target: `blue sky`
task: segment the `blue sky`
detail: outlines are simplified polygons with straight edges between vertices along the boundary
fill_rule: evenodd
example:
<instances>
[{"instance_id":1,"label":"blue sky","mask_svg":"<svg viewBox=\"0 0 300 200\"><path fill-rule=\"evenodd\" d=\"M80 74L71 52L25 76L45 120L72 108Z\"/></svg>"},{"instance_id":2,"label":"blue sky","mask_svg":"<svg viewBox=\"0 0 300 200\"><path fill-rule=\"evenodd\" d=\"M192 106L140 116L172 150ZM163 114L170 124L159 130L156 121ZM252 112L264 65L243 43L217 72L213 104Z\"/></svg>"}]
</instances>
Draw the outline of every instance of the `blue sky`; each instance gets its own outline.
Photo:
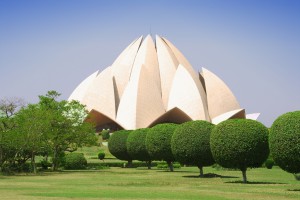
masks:
<instances>
[{"instance_id":1,"label":"blue sky","mask_svg":"<svg viewBox=\"0 0 300 200\"><path fill-rule=\"evenodd\" d=\"M283 0L279 1L273 0L245 0L175 1L159 0L155 1L75 0L28 0L24 1L6 0L0 0L0 98L18 96L29 102L37 102L37 96L45 93L49 90L56 90L62 93L62 98L67 99L75 87L86 77L98 69L103 69L111 64L122 50L137 37L151 33L167 37L186 57L197 71L204 67L213 72L223 79L232 90L243 108L249 113L256 112L262 112L259 120L269 127L279 114L300 109L300 1Z\"/></svg>"}]
</instances>

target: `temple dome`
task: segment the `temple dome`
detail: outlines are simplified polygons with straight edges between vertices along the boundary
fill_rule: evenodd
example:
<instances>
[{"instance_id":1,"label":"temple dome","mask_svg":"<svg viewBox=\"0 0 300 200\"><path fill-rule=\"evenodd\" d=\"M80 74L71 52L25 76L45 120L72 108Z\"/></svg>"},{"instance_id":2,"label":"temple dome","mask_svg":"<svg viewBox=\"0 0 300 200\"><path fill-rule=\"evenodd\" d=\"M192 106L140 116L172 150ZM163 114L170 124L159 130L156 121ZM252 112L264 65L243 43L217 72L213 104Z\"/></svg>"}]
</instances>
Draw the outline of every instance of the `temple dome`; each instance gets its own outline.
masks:
<instances>
[{"instance_id":1,"label":"temple dome","mask_svg":"<svg viewBox=\"0 0 300 200\"><path fill-rule=\"evenodd\" d=\"M231 118L245 118L245 110L241 108L235 97L227 85L218 77L208 70L203 68L201 72L196 72L188 61L176 47L164 37L156 36L155 44L150 35L144 38L141 36L130 44L118 57L112 64L101 72L95 72L81 82L71 95L68 100L76 100L84 104L90 113L89 120L94 122L98 126L115 126L116 129L135 129L149 127L166 122L181 123L191 120L205 120L216 124Z\"/></svg>"}]
</instances>

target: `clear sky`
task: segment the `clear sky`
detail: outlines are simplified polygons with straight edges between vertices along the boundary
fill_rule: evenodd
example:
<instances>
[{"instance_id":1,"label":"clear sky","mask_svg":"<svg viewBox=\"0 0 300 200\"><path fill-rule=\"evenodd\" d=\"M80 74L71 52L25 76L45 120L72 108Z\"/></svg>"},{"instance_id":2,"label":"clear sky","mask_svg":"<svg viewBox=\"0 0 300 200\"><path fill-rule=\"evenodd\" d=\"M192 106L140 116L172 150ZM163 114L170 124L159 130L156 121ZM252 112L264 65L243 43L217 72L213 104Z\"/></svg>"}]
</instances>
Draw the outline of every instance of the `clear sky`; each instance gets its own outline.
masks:
<instances>
[{"instance_id":1,"label":"clear sky","mask_svg":"<svg viewBox=\"0 0 300 200\"><path fill-rule=\"evenodd\" d=\"M197 71L205 67L224 80L234 93L243 108L249 113L258 112L262 113L259 120L269 127L280 114L290 111L300 110L300 1L282 0L218 0L197 1L185 0L153 0L149 1L83 0L0 0L0 98L9 97L21 97L31 103L37 102L38 96L44 94L49 90L55 90L62 93L62 98L66 99L81 81L96 70L101 70L110 65L124 48L140 35L155 34L166 37L183 53Z\"/></svg>"}]
</instances>

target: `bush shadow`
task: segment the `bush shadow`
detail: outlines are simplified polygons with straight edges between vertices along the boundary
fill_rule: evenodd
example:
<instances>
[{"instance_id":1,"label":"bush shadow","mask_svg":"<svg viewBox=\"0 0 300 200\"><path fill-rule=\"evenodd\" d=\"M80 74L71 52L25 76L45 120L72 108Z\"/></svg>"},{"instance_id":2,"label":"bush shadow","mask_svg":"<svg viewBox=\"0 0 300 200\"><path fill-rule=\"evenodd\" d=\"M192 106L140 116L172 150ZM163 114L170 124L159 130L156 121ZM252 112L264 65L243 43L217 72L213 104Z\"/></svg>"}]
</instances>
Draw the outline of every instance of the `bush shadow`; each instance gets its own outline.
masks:
<instances>
[{"instance_id":1,"label":"bush shadow","mask_svg":"<svg viewBox=\"0 0 300 200\"><path fill-rule=\"evenodd\" d=\"M168 170L159 170L155 169L157 173L158 172L163 172L176 173L194 173L194 172L182 170L177 170L179 171L176 170L175 172L175 170L172 172Z\"/></svg>"},{"instance_id":2,"label":"bush shadow","mask_svg":"<svg viewBox=\"0 0 300 200\"><path fill-rule=\"evenodd\" d=\"M274 184L272 185L277 184L284 184L286 183L272 182L267 182L261 181L263 182L253 181L247 181L246 185L247 184L253 184L258 185L263 184L261 185L266 184ZM238 181L234 181L224 182L224 183L239 184L246 184L242 181L240 180Z\"/></svg>"},{"instance_id":3,"label":"bush shadow","mask_svg":"<svg viewBox=\"0 0 300 200\"><path fill-rule=\"evenodd\" d=\"M298 192L300 192L300 189L287 189L287 191Z\"/></svg>"},{"instance_id":4,"label":"bush shadow","mask_svg":"<svg viewBox=\"0 0 300 200\"><path fill-rule=\"evenodd\" d=\"M204 174L202 177L199 175L195 176L197 175L188 175L182 177L186 178L239 178L235 176L223 176L218 174L210 173L206 173L208 174Z\"/></svg>"}]
</instances>

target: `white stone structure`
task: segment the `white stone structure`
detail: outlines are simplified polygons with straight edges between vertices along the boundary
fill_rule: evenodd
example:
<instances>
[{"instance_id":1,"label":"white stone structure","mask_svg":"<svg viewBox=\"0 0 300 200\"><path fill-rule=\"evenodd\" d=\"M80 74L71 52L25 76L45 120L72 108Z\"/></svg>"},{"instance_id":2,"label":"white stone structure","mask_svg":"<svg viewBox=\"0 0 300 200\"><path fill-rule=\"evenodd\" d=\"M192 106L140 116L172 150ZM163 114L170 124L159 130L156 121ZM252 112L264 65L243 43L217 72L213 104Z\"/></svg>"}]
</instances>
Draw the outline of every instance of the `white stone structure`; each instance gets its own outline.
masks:
<instances>
[{"instance_id":1,"label":"white stone structure","mask_svg":"<svg viewBox=\"0 0 300 200\"><path fill-rule=\"evenodd\" d=\"M135 129L149 127L165 122L181 123L191 120L206 120L216 124L231 118L246 118L245 110L240 108L239 104L233 94L223 81L214 74L208 70L203 68L202 73L197 73L183 55L176 47L163 37L156 36L156 42L155 44L149 34L146 38L140 37L130 44L119 56L110 67L108 67L101 72L97 71L84 80L73 92L69 98L69 101L76 100L87 106L90 116L88 120L93 121L97 126L101 126L109 124L124 129ZM253 119L258 117L257 113L256 115L248 115Z\"/></svg>"}]
</instances>

